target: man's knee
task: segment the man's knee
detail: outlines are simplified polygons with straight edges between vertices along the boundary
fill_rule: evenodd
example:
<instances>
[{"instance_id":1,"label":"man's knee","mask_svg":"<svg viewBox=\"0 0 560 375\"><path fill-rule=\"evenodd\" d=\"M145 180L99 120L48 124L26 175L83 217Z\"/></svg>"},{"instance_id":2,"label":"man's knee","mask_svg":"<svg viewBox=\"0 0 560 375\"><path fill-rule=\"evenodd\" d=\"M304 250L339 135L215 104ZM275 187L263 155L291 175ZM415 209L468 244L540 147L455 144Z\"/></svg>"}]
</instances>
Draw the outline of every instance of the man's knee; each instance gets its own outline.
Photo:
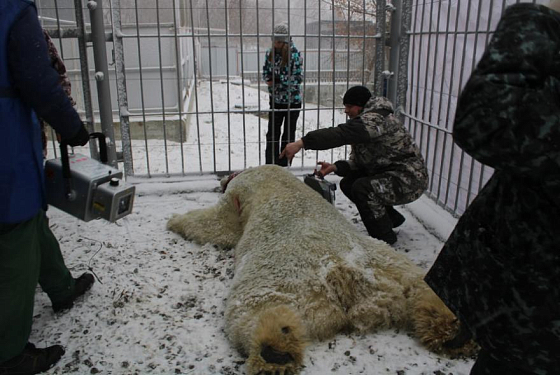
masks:
<instances>
[{"instance_id":1,"label":"man's knee","mask_svg":"<svg viewBox=\"0 0 560 375\"><path fill-rule=\"evenodd\" d=\"M354 181L351 187L351 193L354 198L356 202L365 202L370 200L374 197L375 192L371 183L371 179L366 177L367 178L360 178Z\"/></svg>"},{"instance_id":2,"label":"man's knee","mask_svg":"<svg viewBox=\"0 0 560 375\"><path fill-rule=\"evenodd\" d=\"M353 182L356 180L345 177L340 181L339 185L340 189L346 197L348 197L351 201L355 201L354 200L352 196L352 188Z\"/></svg>"}]
</instances>

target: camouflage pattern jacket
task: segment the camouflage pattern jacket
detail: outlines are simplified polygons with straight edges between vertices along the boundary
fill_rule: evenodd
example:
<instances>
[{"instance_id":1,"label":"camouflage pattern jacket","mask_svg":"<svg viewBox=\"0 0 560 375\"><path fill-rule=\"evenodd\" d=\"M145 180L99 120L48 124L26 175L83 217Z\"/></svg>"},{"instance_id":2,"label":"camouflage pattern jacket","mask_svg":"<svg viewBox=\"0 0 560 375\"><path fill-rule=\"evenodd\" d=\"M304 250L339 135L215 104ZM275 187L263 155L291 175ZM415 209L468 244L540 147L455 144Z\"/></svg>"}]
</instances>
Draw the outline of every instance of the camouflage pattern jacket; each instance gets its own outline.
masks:
<instances>
[{"instance_id":1,"label":"camouflage pattern jacket","mask_svg":"<svg viewBox=\"0 0 560 375\"><path fill-rule=\"evenodd\" d=\"M427 169L419 149L414 142L410 134L403 125L393 114L393 106L387 98L374 96L367 102L361 115L333 128L319 129L308 133L302 138L305 149L322 150L338 147L344 145L352 145L349 160L336 161L337 175L345 176L353 172L359 172L365 175L374 176L383 173L391 174L403 182L403 187L407 186L412 191L423 191L427 188L428 178Z\"/></svg>"},{"instance_id":2,"label":"camouflage pattern jacket","mask_svg":"<svg viewBox=\"0 0 560 375\"><path fill-rule=\"evenodd\" d=\"M269 94L276 104L298 104L302 103L301 84L303 80L303 58L293 43L290 43L290 55L288 63L283 68L281 65L282 57L280 53L274 53L274 65L269 61L269 57L272 52L272 48L267 50L265 56L265 61L262 76L264 81L274 81L274 84L268 87Z\"/></svg>"},{"instance_id":3,"label":"camouflage pattern jacket","mask_svg":"<svg viewBox=\"0 0 560 375\"><path fill-rule=\"evenodd\" d=\"M560 370L560 48L560 14L541 5L519 4L507 8L486 51L460 96L453 133L456 143L477 160L494 168L495 173L465 212L426 277L428 283L471 331L480 345L496 358L537 374L558 374Z\"/></svg>"}]
</instances>

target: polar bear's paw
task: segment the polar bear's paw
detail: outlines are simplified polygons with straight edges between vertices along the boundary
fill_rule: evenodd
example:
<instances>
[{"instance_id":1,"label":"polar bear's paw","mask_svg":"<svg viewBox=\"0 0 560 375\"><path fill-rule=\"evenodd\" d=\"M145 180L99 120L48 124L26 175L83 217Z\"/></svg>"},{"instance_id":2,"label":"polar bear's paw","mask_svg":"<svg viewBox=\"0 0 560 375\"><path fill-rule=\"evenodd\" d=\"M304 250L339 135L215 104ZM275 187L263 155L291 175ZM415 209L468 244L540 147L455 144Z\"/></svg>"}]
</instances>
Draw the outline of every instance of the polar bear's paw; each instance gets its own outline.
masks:
<instances>
[{"instance_id":1,"label":"polar bear's paw","mask_svg":"<svg viewBox=\"0 0 560 375\"><path fill-rule=\"evenodd\" d=\"M430 290L427 289L420 293L416 302L412 318L415 334L426 347L434 352L451 356L472 356L478 351L479 347L469 336L464 334L461 330L460 322L450 310L445 305L437 295Z\"/></svg>"},{"instance_id":2,"label":"polar bear's paw","mask_svg":"<svg viewBox=\"0 0 560 375\"><path fill-rule=\"evenodd\" d=\"M266 310L259 316L256 327L252 336L252 343L247 364L249 375L265 375L270 374L293 375L298 374L302 366L303 362L304 351L307 344L305 330L299 317L293 310L286 306L277 306Z\"/></svg>"}]
</instances>

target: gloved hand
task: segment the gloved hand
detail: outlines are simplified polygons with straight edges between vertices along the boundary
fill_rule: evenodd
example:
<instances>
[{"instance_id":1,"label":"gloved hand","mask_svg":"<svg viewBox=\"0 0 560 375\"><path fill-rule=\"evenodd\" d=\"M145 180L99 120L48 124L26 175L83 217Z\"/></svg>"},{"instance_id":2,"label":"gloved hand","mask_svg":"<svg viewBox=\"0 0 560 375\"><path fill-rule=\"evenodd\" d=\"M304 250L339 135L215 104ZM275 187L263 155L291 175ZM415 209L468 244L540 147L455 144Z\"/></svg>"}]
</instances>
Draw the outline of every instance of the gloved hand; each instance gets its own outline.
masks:
<instances>
[{"instance_id":1,"label":"gloved hand","mask_svg":"<svg viewBox=\"0 0 560 375\"><path fill-rule=\"evenodd\" d=\"M89 134L84 125L82 123L82 126L76 135L66 140L67 144L72 147L81 146L83 146L87 144L89 140L90 139Z\"/></svg>"}]
</instances>

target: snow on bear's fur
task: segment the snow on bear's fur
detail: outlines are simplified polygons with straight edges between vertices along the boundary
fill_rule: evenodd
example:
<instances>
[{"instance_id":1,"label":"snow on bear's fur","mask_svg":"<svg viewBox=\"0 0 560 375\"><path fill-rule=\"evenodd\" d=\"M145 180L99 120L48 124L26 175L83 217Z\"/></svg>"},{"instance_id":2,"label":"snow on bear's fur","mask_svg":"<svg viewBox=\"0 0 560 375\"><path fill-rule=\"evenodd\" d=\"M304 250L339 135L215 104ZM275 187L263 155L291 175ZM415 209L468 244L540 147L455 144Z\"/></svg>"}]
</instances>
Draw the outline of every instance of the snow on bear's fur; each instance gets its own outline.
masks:
<instances>
[{"instance_id":1,"label":"snow on bear's fur","mask_svg":"<svg viewBox=\"0 0 560 375\"><path fill-rule=\"evenodd\" d=\"M297 374L303 364L305 347L310 340L326 340L343 331L371 332L390 327L407 329L431 350L451 354L469 354L474 348L472 341L460 349L447 349L442 345L456 336L460 323L423 281L423 271L387 244L362 234L332 205L285 169L274 165L265 165L244 171L230 181L224 194L215 206L172 216L167 225L168 229L200 244L210 243L235 250L235 274L226 308L226 332L230 342L247 357L248 374L268 373Z\"/></svg>"}]
</instances>

